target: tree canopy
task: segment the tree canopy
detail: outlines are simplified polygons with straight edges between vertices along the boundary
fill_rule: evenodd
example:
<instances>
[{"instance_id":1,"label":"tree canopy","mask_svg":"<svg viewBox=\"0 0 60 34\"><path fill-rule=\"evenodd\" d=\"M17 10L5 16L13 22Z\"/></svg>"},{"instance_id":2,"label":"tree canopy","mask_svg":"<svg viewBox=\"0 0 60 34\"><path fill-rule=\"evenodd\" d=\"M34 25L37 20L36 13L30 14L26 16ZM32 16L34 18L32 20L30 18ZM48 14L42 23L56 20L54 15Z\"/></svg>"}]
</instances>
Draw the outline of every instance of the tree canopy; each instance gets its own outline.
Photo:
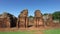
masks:
<instances>
[{"instance_id":1,"label":"tree canopy","mask_svg":"<svg viewBox=\"0 0 60 34\"><path fill-rule=\"evenodd\" d=\"M54 20L60 20L60 11L57 11L52 14Z\"/></svg>"},{"instance_id":2,"label":"tree canopy","mask_svg":"<svg viewBox=\"0 0 60 34\"><path fill-rule=\"evenodd\" d=\"M29 18L33 18L34 17L30 15Z\"/></svg>"}]
</instances>

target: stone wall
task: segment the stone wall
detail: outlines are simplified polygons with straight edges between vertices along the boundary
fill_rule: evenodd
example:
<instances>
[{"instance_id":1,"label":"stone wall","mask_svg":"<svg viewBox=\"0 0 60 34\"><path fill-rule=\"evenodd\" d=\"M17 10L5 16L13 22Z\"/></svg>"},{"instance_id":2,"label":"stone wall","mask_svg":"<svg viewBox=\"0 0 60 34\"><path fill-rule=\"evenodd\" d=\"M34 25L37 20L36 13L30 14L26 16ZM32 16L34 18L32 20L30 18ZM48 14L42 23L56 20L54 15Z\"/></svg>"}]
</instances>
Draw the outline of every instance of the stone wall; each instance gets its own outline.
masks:
<instances>
[{"instance_id":1,"label":"stone wall","mask_svg":"<svg viewBox=\"0 0 60 34\"><path fill-rule=\"evenodd\" d=\"M54 23L56 24L53 23L53 19L51 14L47 14L49 15L43 17L43 16L40 10L36 10L34 14L34 17L33 18L29 18L28 15L28 10L26 9L24 10L22 10L17 19L15 16L14 16L8 13L4 13L0 15L0 28L8 28L15 27L19 28L22 27L26 28L31 25L36 27L45 26L54 26L59 24L60 26L59 22L58 24Z\"/></svg>"},{"instance_id":2,"label":"stone wall","mask_svg":"<svg viewBox=\"0 0 60 34\"><path fill-rule=\"evenodd\" d=\"M26 9L22 11L18 17L18 27L27 27L28 25L28 10Z\"/></svg>"},{"instance_id":3,"label":"stone wall","mask_svg":"<svg viewBox=\"0 0 60 34\"><path fill-rule=\"evenodd\" d=\"M36 10L35 13L34 19L34 23L36 27L43 26L44 25L43 21L43 17L40 11L41 10Z\"/></svg>"},{"instance_id":4,"label":"stone wall","mask_svg":"<svg viewBox=\"0 0 60 34\"><path fill-rule=\"evenodd\" d=\"M6 14L2 14L4 15L0 15L0 28L7 28L5 27L9 28L10 26L10 21L9 16L8 18Z\"/></svg>"},{"instance_id":5,"label":"stone wall","mask_svg":"<svg viewBox=\"0 0 60 34\"><path fill-rule=\"evenodd\" d=\"M6 28L15 27L16 26L17 18L12 15L8 13L4 13L0 15L0 27L2 28Z\"/></svg>"},{"instance_id":6,"label":"stone wall","mask_svg":"<svg viewBox=\"0 0 60 34\"><path fill-rule=\"evenodd\" d=\"M51 14L48 14L47 24L48 26L52 26L53 24L53 19Z\"/></svg>"}]
</instances>

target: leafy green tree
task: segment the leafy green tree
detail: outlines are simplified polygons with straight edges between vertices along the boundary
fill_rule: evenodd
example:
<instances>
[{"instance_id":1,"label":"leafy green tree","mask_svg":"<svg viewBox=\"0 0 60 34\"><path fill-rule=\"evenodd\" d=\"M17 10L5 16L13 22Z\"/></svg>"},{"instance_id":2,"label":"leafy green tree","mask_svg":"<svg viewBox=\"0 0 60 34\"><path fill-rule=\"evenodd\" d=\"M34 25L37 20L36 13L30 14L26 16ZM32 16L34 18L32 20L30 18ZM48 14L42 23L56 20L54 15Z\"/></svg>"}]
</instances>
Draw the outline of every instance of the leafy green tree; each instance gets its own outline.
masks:
<instances>
[{"instance_id":1,"label":"leafy green tree","mask_svg":"<svg viewBox=\"0 0 60 34\"><path fill-rule=\"evenodd\" d=\"M49 14L47 13L45 13L44 15L43 13L43 17L45 14L45 16Z\"/></svg>"},{"instance_id":2,"label":"leafy green tree","mask_svg":"<svg viewBox=\"0 0 60 34\"><path fill-rule=\"evenodd\" d=\"M54 20L60 20L60 11L57 11L52 14Z\"/></svg>"},{"instance_id":3,"label":"leafy green tree","mask_svg":"<svg viewBox=\"0 0 60 34\"><path fill-rule=\"evenodd\" d=\"M34 17L30 15L29 18L33 18Z\"/></svg>"}]
</instances>

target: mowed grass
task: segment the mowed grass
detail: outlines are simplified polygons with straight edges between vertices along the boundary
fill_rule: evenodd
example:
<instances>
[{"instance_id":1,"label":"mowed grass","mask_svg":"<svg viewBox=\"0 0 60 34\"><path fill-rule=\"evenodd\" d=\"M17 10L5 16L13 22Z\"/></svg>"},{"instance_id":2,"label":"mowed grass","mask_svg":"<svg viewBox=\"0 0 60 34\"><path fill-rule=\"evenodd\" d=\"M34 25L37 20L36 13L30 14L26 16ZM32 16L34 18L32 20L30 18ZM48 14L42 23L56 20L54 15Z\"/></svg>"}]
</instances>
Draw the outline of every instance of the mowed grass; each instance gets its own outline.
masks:
<instances>
[{"instance_id":1,"label":"mowed grass","mask_svg":"<svg viewBox=\"0 0 60 34\"><path fill-rule=\"evenodd\" d=\"M34 31L18 31L16 32L0 32L0 34L34 34Z\"/></svg>"},{"instance_id":2,"label":"mowed grass","mask_svg":"<svg viewBox=\"0 0 60 34\"><path fill-rule=\"evenodd\" d=\"M0 32L0 34L35 34L35 31L36 32L38 32L38 31L35 30L31 31L23 31L11 32ZM39 30L40 33L41 32L44 34L60 34L60 29L52 29L48 30L43 30L41 31ZM37 33L36 34L39 34Z\"/></svg>"},{"instance_id":3,"label":"mowed grass","mask_svg":"<svg viewBox=\"0 0 60 34\"><path fill-rule=\"evenodd\" d=\"M50 29L52 30L47 30L43 31L44 33L45 34L60 34L60 29Z\"/></svg>"},{"instance_id":4,"label":"mowed grass","mask_svg":"<svg viewBox=\"0 0 60 34\"><path fill-rule=\"evenodd\" d=\"M0 34L33 34L33 32L0 32Z\"/></svg>"}]
</instances>

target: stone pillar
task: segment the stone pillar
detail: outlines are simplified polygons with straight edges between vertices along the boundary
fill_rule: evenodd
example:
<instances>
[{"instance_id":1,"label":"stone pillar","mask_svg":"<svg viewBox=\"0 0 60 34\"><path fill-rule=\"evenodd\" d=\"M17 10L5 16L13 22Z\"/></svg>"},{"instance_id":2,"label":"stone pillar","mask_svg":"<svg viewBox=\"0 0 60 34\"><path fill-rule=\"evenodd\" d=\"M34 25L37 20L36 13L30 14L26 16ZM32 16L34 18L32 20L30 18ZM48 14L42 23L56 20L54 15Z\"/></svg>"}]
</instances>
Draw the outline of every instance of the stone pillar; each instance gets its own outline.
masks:
<instances>
[{"instance_id":1,"label":"stone pillar","mask_svg":"<svg viewBox=\"0 0 60 34\"><path fill-rule=\"evenodd\" d=\"M43 20L43 18L41 17L43 17L40 11L41 10L36 10L35 13L34 22L36 27L43 26L44 25Z\"/></svg>"},{"instance_id":2,"label":"stone pillar","mask_svg":"<svg viewBox=\"0 0 60 34\"><path fill-rule=\"evenodd\" d=\"M28 10L23 10L18 17L19 18L18 22L19 21L18 23L18 27L22 27L26 28L28 25Z\"/></svg>"},{"instance_id":3,"label":"stone pillar","mask_svg":"<svg viewBox=\"0 0 60 34\"><path fill-rule=\"evenodd\" d=\"M26 26L25 26L27 29L28 25L28 17L26 17Z\"/></svg>"}]
</instances>

